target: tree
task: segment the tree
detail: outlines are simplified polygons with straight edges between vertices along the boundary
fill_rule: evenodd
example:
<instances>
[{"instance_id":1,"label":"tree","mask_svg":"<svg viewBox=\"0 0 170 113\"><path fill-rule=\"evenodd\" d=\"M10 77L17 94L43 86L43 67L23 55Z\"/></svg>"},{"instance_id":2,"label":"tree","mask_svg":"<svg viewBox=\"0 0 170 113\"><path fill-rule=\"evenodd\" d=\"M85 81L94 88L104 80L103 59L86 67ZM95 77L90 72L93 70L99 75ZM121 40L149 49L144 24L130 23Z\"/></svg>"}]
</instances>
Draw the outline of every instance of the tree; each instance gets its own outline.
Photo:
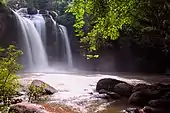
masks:
<instances>
[{"instance_id":1,"label":"tree","mask_svg":"<svg viewBox=\"0 0 170 113\"><path fill-rule=\"evenodd\" d=\"M105 40L110 39L110 40L114 40L118 38L119 36L119 30L123 28L121 27L126 24L131 25L132 25L136 22L138 18L143 16L145 14L143 9L146 4L148 4L148 0L141 0L143 1L137 0L103 0L74 0L70 5L67 11L72 13L75 17L76 21L74 25L75 28L78 36L82 37L81 42L89 43L88 44L88 50L90 51L94 51L98 49L96 48L99 48L101 44L104 44Z\"/></svg>"},{"instance_id":2,"label":"tree","mask_svg":"<svg viewBox=\"0 0 170 113\"><path fill-rule=\"evenodd\" d=\"M5 4L7 4L7 0L0 0L0 3Z\"/></svg>"},{"instance_id":3,"label":"tree","mask_svg":"<svg viewBox=\"0 0 170 113\"><path fill-rule=\"evenodd\" d=\"M0 100L2 100L4 104L4 105L8 105L10 101L10 99L17 93L17 89L19 88L18 76L17 78L16 73L21 69L21 65L17 63L17 58L23 53L19 50L16 50L15 46L11 45L6 49L2 49L1 47L0 52Z\"/></svg>"}]
</instances>

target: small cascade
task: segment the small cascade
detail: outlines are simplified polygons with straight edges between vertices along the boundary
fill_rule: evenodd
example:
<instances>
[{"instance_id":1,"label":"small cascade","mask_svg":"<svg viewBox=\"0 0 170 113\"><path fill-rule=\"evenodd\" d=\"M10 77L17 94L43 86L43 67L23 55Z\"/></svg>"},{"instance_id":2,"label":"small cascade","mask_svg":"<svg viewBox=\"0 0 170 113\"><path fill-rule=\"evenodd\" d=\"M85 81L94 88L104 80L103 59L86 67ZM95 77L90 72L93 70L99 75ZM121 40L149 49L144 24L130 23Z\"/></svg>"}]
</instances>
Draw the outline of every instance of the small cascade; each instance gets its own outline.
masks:
<instances>
[{"instance_id":1,"label":"small cascade","mask_svg":"<svg viewBox=\"0 0 170 113\"><path fill-rule=\"evenodd\" d=\"M59 25L60 31L63 39L65 43L66 51L67 60L68 64L69 67L73 67L72 54L70 45L67 31L66 27L62 25Z\"/></svg>"},{"instance_id":2,"label":"small cascade","mask_svg":"<svg viewBox=\"0 0 170 113\"><path fill-rule=\"evenodd\" d=\"M23 48L25 56L24 61L25 64L27 69L33 70L37 70L45 68L48 66L47 56L42 42L40 34L39 35L38 31L34 25L33 21L25 17L20 16L20 15L15 12L14 13L18 21L17 22L20 29L19 33L21 38L20 40Z\"/></svg>"}]
</instances>

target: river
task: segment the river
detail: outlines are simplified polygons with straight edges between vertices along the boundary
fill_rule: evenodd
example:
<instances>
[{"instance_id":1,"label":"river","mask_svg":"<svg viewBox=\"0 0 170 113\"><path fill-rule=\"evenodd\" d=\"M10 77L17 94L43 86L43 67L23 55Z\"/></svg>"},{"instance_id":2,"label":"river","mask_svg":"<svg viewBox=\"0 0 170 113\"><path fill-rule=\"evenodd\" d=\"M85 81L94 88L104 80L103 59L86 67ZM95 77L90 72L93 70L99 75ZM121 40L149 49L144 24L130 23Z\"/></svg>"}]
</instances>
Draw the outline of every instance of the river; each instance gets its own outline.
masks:
<instances>
[{"instance_id":1,"label":"river","mask_svg":"<svg viewBox=\"0 0 170 113\"><path fill-rule=\"evenodd\" d=\"M146 83L154 83L159 82L170 83L170 77L163 75L152 75L136 74L124 73L104 74L95 73L75 72L68 73L64 72L57 73L59 72L56 73L26 73L18 74L22 76L21 83L24 85L26 85L35 79L38 79L43 81L57 89L57 93L51 96L48 102L63 105L65 105L73 108L77 111L75 112L84 113L120 113L120 110L122 110L128 107L132 107L134 106L129 106L126 99L118 100L117 101L113 100L107 100L99 98L99 95L95 90L96 85L97 81L103 78L112 78L122 80L128 82L129 84Z\"/></svg>"}]
</instances>

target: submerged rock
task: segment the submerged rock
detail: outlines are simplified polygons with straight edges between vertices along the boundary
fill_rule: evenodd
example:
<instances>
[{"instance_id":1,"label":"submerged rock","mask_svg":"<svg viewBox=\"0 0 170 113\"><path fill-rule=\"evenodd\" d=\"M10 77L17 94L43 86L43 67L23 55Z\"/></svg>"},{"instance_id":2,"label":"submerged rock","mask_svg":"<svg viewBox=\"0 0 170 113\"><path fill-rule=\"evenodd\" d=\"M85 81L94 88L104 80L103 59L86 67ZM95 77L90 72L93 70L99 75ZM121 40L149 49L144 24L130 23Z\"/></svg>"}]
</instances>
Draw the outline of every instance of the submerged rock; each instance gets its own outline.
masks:
<instances>
[{"instance_id":1,"label":"submerged rock","mask_svg":"<svg viewBox=\"0 0 170 113\"><path fill-rule=\"evenodd\" d=\"M102 79L97 82L96 91L98 91L102 89L104 89L108 91L114 92L114 88L116 84L117 85L119 83L125 83L122 81L110 78L105 78L103 79Z\"/></svg>"},{"instance_id":2,"label":"submerged rock","mask_svg":"<svg viewBox=\"0 0 170 113\"><path fill-rule=\"evenodd\" d=\"M42 106L34 104L28 103L20 103L10 106L9 112L7 113L14 113L12 112L19 113L49 113L49 112L45 110Z\"/></svg>"},{"instance_id":3,"label":"submerged rock","mask_svg":"<svg viewBox=\"0 0 170 113\"><path fill-rule=\"evenodd\" d=\"M126 83L120 83L116 85L115 84L114 91L114 92L122 96L129 97L132 93L133 86Z\"/></svg>"},{"instance_id":4,"label":"submerged rock","mask_svg":"<svg viewBox=\"0 0 170 113\"><path fill-rule=\"evenodd\" d=\"M99 94L105 94L109 96L110 98L115 99L119 99L120 98L120 94L119 96L118 94L114 92L110 92L106 90L102 89L99 91Z\"/></svg>"},{"instance_id":5,"label":"submerged rock","mask_svg":"<svg viewBox=\"0 0 170 113\"><path fill-rule=\"evenodd\" d=\"M31 84L32 85L38 87L46 86L44 88L45 92L44 90L45 94L50 95L56 93L58 91L56 89L44 82L40 80L33 80Z\"/></svg>"}]
</instances>

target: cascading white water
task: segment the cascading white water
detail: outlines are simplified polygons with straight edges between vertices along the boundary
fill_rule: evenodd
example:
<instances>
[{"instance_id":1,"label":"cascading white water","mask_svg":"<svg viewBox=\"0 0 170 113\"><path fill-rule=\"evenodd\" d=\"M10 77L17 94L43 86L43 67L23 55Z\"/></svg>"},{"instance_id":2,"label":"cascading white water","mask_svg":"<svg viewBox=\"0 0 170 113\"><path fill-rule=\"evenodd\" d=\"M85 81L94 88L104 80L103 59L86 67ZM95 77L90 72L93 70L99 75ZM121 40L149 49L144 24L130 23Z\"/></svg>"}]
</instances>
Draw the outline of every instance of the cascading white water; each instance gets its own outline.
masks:
<instances>
[{"instance_id":1,"label":"cascading white water","mask_svg":"<svg viewBox=\"0 0 170 113\"><path fill-rule=\"evenodd\" d=\"M21 37L21 39L20 40L24 48L24 53L26 57L24 60L26 60L25 62L29 69L34 70L39 70L47 67L48 65L47 57L42 41L40 36L37 30L34 25L34 24L31 20L24 17L22 17L18 14L15 11L14 13L18 21L17 22L19 26L21 31L19 31L19 33Z\"/></svg>"},{"instance_id":2,"label":"cascading white water","mask_svg":"<svg viewBox=\"0 0 170 113\"><path fill-rule=\"evenodd\" d=\"M24 51L24 58L23 62L27 70L36 71L40 71L46 69L44 68L48 69L45 71L48 71L49 67L48 68L48 63L46 51L45 51L47 47L46 23L44 18L42 14L39 14L29 15L26 8L21 8L23 9L18 10L16 14L16 12L13 13L15 14L18 21L18 23L17 21L20 31L19 30L20 39L20 43ZM61 55L65 55L67 59L67 63L69 67L73 67L72 58L71 48L70 45L67 33L67 30L65 26L59 25L59 27L58 25L54 19L49 15L50 18L52 22L52 26L54 31L56 31L56 41L60 41L57 36L58 32L57 27L58 27L62 37L61 36L63 45L62 43L61 45L63 46L61 50L64 54ZM55 51L55 47L54 50L52 51ZM52 37L47 37L50 38Z\"/></svg>"},{"instance_id":3,"label":"cascading white water","mask_svg":"<svg viewBox=\"0 0 170 113\"><path fill-rule=\"evenodd\" d=\"M59 25L60 31L62 35L62 37L64 40L66 48L66 51L67 59L69 67L73 67L72 54L70 45L68 36L66 27L62 25Z\"/></svg>"},{"instance_id":4,"label":"cascading white water","mask_svg":"<svg viewBox=\"0 0 170 113\"><path fill-rule=\"evenodd\" d=\"M41 37L45 47L46 45L46 25L44 24L46 24L44 19L42 15L40 14L35 14L37 15L32 15L31 21L32 20L37 30Z\"/></svg>"}]
</instances>

